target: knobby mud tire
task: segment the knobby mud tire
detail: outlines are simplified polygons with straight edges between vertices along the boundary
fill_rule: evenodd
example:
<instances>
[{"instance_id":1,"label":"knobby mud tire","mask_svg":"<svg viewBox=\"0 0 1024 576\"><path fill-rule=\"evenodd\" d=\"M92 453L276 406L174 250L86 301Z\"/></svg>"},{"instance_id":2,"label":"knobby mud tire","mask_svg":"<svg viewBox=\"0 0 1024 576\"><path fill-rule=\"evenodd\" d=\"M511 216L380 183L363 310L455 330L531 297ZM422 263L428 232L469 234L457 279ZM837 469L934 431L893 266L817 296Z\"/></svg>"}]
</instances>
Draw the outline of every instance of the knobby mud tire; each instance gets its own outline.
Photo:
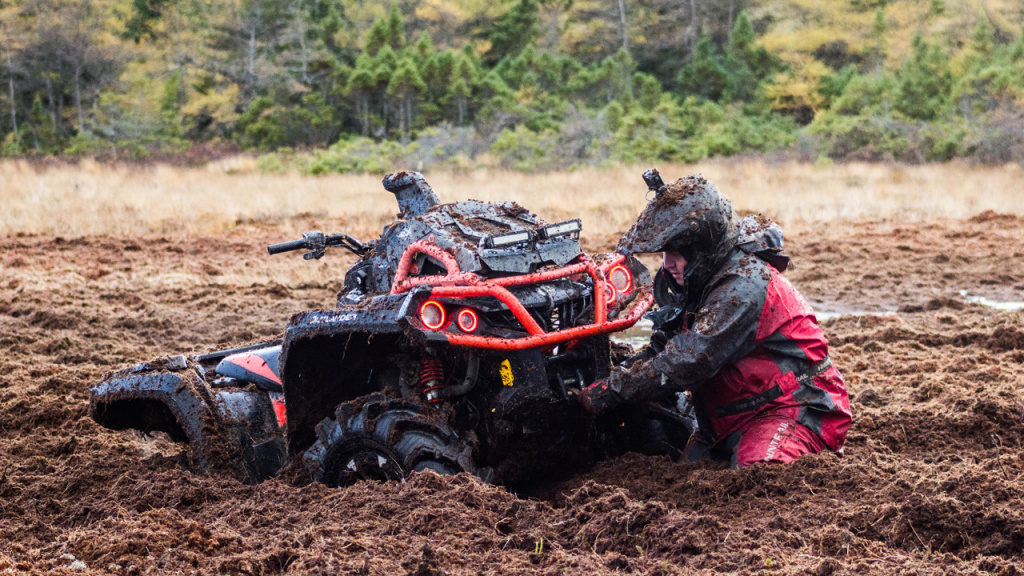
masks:
<instances>
[{"instance_id":1,"label":"knobby mud tire","mask_svg":"<svg viewBox=\"0 0 1024 576\"><path fill-rule=\"evenodd\" d=\"M411 401L378 396L341 404L336 409L333 418L326 418L316 426L317 441L304 453L303 462L315 481L334 487L345 486L360 480L401 480L414 471L432 470L445 476L465 471L476 474L472 447L451 428L443 414L431 413L436 408Z\"/></svg>"}]
</instances>

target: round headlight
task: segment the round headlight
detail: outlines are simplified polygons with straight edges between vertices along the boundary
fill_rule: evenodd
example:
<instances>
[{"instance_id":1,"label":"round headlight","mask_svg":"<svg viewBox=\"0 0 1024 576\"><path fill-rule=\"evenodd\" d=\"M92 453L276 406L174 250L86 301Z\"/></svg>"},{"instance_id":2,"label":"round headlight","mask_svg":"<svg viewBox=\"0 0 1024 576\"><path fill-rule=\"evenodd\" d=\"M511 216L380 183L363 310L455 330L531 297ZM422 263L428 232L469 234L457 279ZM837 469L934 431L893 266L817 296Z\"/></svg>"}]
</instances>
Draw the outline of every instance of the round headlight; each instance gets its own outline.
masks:
<instances>
[{"instance_id":1,"label":"round headlight","mask_svg":"<svg viewBox=\"0 0 1024 576\"><path fill-rule=\"evenodd\" d=\"M613 267L608 274L608 280L614 287L616 291L623 294L629 292L632 288L633 277L628 268L621 264Z\"/></svg>"},{"instance_id":2,"label":"round headlight","mask_svg":"<svg viewBox=\"0 0 1024 576\"><path fill-rule=\"evenodd\" d=\"M479 327L479 319L476 312L468 308L464 308L458 312L456 320L459 328L466 333L472 333Z\"/></svg>"},{"instance_id":3,"label":"round headlight","mask_svg":"<svg viewBox=\"0 0 1024 576\"><path fill-rule=\"evenodd\" d=\"M419 317L424 326L432 330L438 330L444 326L446 318L446 313L444 307L438 302L434 300L427 300L420 306L419 313Z\"/></svg>"}]
</instances>

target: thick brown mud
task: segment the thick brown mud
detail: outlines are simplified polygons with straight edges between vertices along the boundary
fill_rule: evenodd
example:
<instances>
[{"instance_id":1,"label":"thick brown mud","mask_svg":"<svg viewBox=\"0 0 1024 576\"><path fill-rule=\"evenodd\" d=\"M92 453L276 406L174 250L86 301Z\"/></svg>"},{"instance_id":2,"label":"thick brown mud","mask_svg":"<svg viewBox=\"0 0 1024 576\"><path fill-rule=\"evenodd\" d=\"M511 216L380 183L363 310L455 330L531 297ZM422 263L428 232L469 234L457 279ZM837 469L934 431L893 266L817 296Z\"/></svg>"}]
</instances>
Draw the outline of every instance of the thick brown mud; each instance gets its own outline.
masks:
<instances>
[{"instance_id":1,"label":"thick brown mud","mask_svg":"<svg viewBox=\"0 0 1024 576\"><path fill-rule=\"evenodd\" d=\"M888 315L841 316L822 323L852 394L855 418L844 456L815 455L788 466L756 466L740 472L629 454L521 496L465 476L418 475L403 483L357 485L336 490L309 483L300 468L253 487L222 474L198 475L179 463L180 447L163 438L103 429L87 417L88 388L113 369L170 353L195 352L277 336L289 316L308 307L330 306L350 258L335 253L320 263L303 262L297 255L267 257L263 245L291 238L301 222L242 228L221 237L157 238L8 236L0 244L0 573L109 574L678 574L731 572L741 574L1020 574L1024 566L1024 311L1003 311L965 301L960 290L1002 301L1024 301L1024 219L988 213L972 219L910 226L875 222L833 225L786 239L796 267L786 275L815 303L835 309L897 311ZM331 268L321 275L293 271L325 263ZM611 248L612 236L587 246L592 251Z\"/></svg>"}]
</instances>

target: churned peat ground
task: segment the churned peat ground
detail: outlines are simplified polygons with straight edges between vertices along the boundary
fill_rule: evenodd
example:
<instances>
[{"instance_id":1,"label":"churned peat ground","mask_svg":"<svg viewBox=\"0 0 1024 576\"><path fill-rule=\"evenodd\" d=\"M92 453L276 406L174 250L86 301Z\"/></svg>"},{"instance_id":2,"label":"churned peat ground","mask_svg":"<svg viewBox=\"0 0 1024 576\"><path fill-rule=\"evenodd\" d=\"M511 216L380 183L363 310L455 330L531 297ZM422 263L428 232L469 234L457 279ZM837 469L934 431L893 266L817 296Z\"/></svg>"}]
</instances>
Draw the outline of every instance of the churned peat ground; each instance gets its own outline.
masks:
<instances>
[{"instance_id":1,"label":"churned peat ground","mask_svg":"<svg viewBox=\"0 0 1024 576\"><path fill-rule=\"evenodd\" d=\"M629 454L523 496L464 477L417 476L403 484L361 484L338 491L307 483L296 470L259 486L245 486L226 476L197 476L170 459L177 447L164 440L100 428L87 417L88 388L109 370L167 353L197 351L275 336L293 312L330 304L349 258L337 252L312 265L295 256L267 257L263 246L313 228L344 229L345 221L329 215L301 215L194 234L147 232L138 235L28 234L0 236L0 573L109 574L688 574L724 572L755 574L1017 574L1024 570L1024 313L972 303L961 292L1003 302L1024 302L1024 217L986 212L967 219L926 218L918 222L837 219L821 225L793 222L787 241L797 267L786 275L820 308L858 311L822 322L853 398L855 419L844 458L818 454L789 466L757 467L737 472ZM588 233L590 251L609 250L615 235Z\"/></svg>"}]
</instances>

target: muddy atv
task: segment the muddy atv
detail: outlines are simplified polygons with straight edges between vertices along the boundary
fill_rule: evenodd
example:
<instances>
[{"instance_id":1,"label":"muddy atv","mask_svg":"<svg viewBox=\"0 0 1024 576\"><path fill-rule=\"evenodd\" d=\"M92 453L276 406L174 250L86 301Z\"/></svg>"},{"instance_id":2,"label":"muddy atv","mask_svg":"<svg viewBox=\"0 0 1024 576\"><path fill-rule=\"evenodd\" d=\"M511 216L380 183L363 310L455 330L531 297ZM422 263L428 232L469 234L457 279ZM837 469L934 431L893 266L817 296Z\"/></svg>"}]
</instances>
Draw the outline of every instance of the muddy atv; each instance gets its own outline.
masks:
<instances>
[{"instance_id":1,"label":"muddy atv","mask_svg":"<svg viewBox=\"0 0 1024 576\"><path fill-rule=\"evenodd\" d=\"M293 456L299 458L315 480L334 486L362 479L400 479L414 471L430 469L442 473L471 472L491 482L525 482L532 475L590 459L599 429L569 396L607 375L611 366L608 334L631 327L652 306L651 278L638 260L620 255L589 256L581 250L579 220L549 224L513 202L466 201L442 205L420 173L400 172L384 178L384 187L395 195L401 212L376 241L362 243L349 236L308 232L301 239L268 247L271 254L303 249L305 259L320 259L331 246L346 249L362 257L347 272L334 309L308 311L292 317L281 340L200 355L168 357L114 373L91 390L91 416L109 428L159 431L188 444L188 459L200 469L229 468L251 483L273 476Z\"/></svg>"}]
</instances>

